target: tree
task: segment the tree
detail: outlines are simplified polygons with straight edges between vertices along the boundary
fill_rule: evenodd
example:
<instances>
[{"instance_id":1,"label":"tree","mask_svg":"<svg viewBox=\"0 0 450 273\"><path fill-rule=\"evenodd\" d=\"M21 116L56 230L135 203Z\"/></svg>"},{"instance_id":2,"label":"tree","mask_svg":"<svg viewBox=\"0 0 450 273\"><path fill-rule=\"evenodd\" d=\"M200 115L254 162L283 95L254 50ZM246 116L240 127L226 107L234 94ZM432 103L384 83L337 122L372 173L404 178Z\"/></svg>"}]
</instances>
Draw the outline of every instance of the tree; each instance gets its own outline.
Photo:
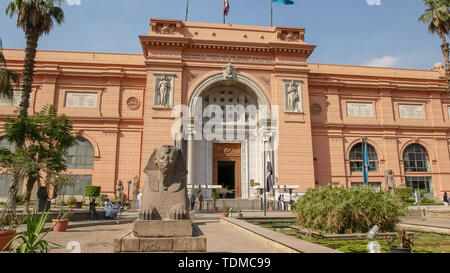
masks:
<instances>
[{"instance_id":1,"label":"tree","mask_svg":"<svg viewBox=\"0 0 450 273\"><path fill-rule=\"evenodd\" d=\"M446 40L446 35L448 35L450 30L450 0L423 0L426 7L425 12L419 18L419 22L421 22L428 25L428 31L432 34L436 34L440 37L442 41L441 48L445 61L445 70L447 78L447 82L449 93L450 91L450 66L449 49L449 45Z\"/></svg>"},{"instance_id":2,"label":"tree","mask_svg":"<svg viewBox=\"0 0 450 273\"><path fill-rule=\"evenodd\" d=\"M60 24L64 21L64 13L62 9L54 4L60 5L63 0L14 0L7 5L6 14L12 18L14 15L18 15L17 22L17 27L21 29L25 32L26 42L25 56L23 74L23 79L22 96L20 104L20 110L19 115L24 116L28 115L29 102L33 80L36 52L39 38L44 34L49 34L55 23Z\"/></svg>"},{"instance_id":3,"label":"tree","mask_svg":"<svg viewBox=\"0 0 450 273\"><path fill-rule=\"evenodd\" d=\"M14 88L14 84L18 85L19 81L19 76L15 73L7 69L6 68L6 61L4 56L2 52L2 41L0 38L0 96L7 99L11 100L13 97Z\"/></svg>"},{"instance_id":4,"label":"tree","mask_svg":"<svg viewBox=\"0 0 450 273\"><path fill-rule=\"evenodd\" d=\"M36 115L31 117L26 117L20 116L16 118L7 118L5 126L5 136L7 140L16 143L17 146L14 152L6 149L0 149L0 162L13 176L10 186L8 200L5 206L5 211L11 209L20 183L25 176L27 180L25 202L26 209L28 210L32 189L35 183L40 181L42 177L41 173L46 172L46 181L50 181L57 174L67 169L66 160L67 152L69 147L75 144L76 138L71 134L72 128L72 122L64 115L57 115L56 111L53 105L45 106L43 110Z\"/></svg>"}]
</instances>

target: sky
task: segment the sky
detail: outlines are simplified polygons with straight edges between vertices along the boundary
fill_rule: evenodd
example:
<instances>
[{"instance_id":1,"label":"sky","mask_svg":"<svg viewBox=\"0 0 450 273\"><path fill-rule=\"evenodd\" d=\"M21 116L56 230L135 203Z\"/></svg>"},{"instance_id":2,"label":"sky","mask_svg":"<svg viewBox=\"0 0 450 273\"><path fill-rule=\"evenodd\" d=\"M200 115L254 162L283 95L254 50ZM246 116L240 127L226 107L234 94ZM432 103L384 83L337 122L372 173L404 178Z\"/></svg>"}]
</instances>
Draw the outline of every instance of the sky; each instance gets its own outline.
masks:
<instances>
[{"instance_id":1,"label":"sky","mask_svg":"<svg viewBox=\"0 0 450 273\"><path fill-rule=\"evenodd\" d=\"M375 66L420 69L430 69L436 62L443 62L440 46L441 42L437 35L428 34L426 25L417 22L424 9L423 0L294 0L295 5L282 5L274 3L274 26L306 27L305 41L309 44L318 45L308 61L316 63ZM38 49L53 50L124 53L142 53L138 36L149 33L149 19L155 18L185 19L186 0L64 0L63 7L65 14L65 22L60 26L56 26L49 35L41 37ZM270 0L229 0L231 8L226 22L242 25L270 26ZM218 23L222 23L222 10L223 0L190 0L188 21ZM16 17L10 18L3 12L10 0L0 0L0 37L3 41L3 47L21 49L25 47L24 33L16 27Z\"/></svg>"}]
</instances>

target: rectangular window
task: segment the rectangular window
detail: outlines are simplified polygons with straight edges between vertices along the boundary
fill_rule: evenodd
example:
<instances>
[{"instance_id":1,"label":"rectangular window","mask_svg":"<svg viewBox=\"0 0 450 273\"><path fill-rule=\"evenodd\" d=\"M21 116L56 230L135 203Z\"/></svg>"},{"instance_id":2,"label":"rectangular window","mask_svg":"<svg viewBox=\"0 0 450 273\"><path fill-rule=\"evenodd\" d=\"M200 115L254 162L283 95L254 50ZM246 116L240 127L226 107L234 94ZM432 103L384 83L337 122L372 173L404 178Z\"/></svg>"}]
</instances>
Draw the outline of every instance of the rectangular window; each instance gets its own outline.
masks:
<instances>
[{"instance_id":1,"label":"rectangular window","mask_svg":"<svg viewBox=\"0 0 450 273\"><path fill-rule=\"evenodd\" d=\"M422 189L426 191L427 193L431 193L433 192L432 185L432 177L414 176L410 176L412 177L406 177L406 183L407 187L411 187L413 190L418 189Z\"/></svg>"},{"instance_id":2,"label":"rectangular window","mask_svg":"<svg viewBox=\"0 0 450 273\"><path fill-rule=\"evenodd\" d=\"M399 104L398 106L399 112L399 117L402 118L418 119L422 119L424 118L423 111L423 106L421 105L403 105Z\"/></svg>"},{"instance_id":3,"label":"rectangular window","mask_svg":"<svg viewBox=\"0 0 450 273\"><path fill-rule=\"evenodd\" d=\"M373 117L372 103L363 103L347 102L347 115L350 117Z\"/></svg>"},{"instance_id":4,"label":"rectangular window","mask_svg":"<svg viewBox=\"0 0 450 273\"><path fill-rule=\"evenodd\" d=\"M75 186L73 187L66 187L65 189L61 190L61 195L75 195L80 196L84 195L84 187L92 185L92 175L71 175L76 181Z\"/></svg>"},{"instance_id":5,"label":"rectangular window","mask_svg":"<svg viewBox=\"0 0 450 273\"><path fill-rule=\"evenodd\" d=\"M350 171L353 172L362 172L363 161L351 161L350 164ZM369 171L370 172L378 172L378 161L368 161L370 162Z\"/></svg>"}]
</instances>

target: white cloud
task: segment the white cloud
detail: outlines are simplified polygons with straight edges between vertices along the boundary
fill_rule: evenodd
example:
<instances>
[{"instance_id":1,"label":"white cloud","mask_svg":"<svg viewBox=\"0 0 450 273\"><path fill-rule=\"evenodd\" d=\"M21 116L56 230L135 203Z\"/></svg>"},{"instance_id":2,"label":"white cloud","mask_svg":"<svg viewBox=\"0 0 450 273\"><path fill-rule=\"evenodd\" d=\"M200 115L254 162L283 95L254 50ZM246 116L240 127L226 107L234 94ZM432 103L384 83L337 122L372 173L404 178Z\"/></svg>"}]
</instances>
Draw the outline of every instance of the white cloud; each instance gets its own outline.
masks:
<instances>
[{"instance_id":1,"label":"white cloud","mask_svg":"<svg viewBox=\"0 0 450 273\"><path fill-rule=\"evenodd\" d=\"M365 65L369 66L382 67L392 67L396 65L399 61L399 58L391 56L384 56L384 57L372 59Z\"/></svg>"},{"instance_id":2,"label":"white cloud","mask_svg":"<svg viewBox=\"0 0 450 273\"><path fill-rule=\"evenodd\" d=\"M371 6L375 6L373 5L380 6L381 4L381 0L366 0L368 5Z\"/></svg>"},{"instance_id":3,"label":"white cloud","mask_svg":"<svg viewBox=\"0 0 450 273\"><path fill-rule=\"evenodd\" d=\"M77 6L81 5L81 0L67 0L67 4L71 6L77 5Z\"/></svg>"}]
</instances>

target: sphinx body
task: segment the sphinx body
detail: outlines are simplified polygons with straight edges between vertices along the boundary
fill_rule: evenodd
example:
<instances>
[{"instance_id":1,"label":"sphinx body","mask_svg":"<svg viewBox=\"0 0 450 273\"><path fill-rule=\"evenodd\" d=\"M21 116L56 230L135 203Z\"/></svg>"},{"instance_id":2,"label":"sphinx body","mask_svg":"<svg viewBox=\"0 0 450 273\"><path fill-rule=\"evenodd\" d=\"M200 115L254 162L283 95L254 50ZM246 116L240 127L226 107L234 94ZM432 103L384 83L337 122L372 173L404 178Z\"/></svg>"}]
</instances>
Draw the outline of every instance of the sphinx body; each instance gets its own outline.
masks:
<instances>
[{"instance_id":1,"label":"sphinx body","mask_svg":"<svg viewBox=\"0 0 450 273\"><path fill-rule=\"evenodd\" d=\"M184 159L180 150L176 149L172 146L163 146L154 150L144 170L148 177L145 183L142 193L140 213L139 215L141 220L185 220L189 219L186 177L187 172Z\"/></svg>"}]
</instances>

